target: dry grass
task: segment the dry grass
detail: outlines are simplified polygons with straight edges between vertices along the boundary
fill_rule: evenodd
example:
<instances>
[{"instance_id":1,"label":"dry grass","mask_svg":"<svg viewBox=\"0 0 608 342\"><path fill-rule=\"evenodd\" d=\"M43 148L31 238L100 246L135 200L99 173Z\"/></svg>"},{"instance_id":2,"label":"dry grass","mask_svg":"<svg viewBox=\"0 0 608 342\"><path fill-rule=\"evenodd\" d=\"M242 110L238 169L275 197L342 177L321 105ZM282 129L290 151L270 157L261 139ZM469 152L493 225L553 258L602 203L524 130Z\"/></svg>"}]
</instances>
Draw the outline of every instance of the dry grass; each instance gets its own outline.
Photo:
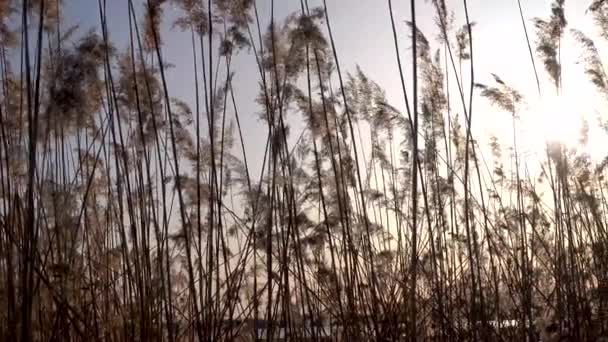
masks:
<instances>
[{"instance_id":1,"label":"dry grass","mask_svg":"<svg viewBox=\"0 0 608 342\"><path fill-rule=\"evenodd\" d=\"M86 34L62 27L61 12L67 1L0 1L0 323L0 341L190 341L216 341L288 336L293 340L332 340L425 341L556 341L567 336L576 341L593 341L606 334L608 251L605 162L598 163L585 154L557 143L547 145L540 175L530 175L518 151L518 114L525 95L494 74L495 85L478 84L475 75L474 24L468 17L467 1L433 1L441 44L435 47L416 26L416 1L411 1L412 18L400 27L390 0L387 5L393 27L396 55L406 111L401 113L376 82L359 70L342 71L332 32L332 15L323 3L316 9L303 0L300 11L285 18L273 17L270 26L263 27L255 0L164 1L124 2L129 18L128 48L115 47L108 37L105 1L98 0L99 29ZM599 92L607 91L602 59L593 41L579 31L572 31L580 47L562 47L561 40L568 31L564 1L554 1L549 19L534 19L538 39L531 43L552 84L545 92L561 89L561 48L582 49L586 73ZM195 99L192 109L168 83L162 43L163 8L172 5L182 10L174 24L191 40ZM506 144L492 139L493 165L488 165L471 131L477 119L472 97L484 98L513 117L513 140ZM232 58L247 48L259 77L255 108L239 108ZM259 133L264 159L251 161L241 125L243 113L256 113L267 131ZM589 7L601 37L606 37L608 3L596 0ZM454 23L448 6L465 6L466 23ZM411 55L403 57L399 46L413 46ZM298 136L293 127L305 127Z\"/></svg>"}]
</instances>

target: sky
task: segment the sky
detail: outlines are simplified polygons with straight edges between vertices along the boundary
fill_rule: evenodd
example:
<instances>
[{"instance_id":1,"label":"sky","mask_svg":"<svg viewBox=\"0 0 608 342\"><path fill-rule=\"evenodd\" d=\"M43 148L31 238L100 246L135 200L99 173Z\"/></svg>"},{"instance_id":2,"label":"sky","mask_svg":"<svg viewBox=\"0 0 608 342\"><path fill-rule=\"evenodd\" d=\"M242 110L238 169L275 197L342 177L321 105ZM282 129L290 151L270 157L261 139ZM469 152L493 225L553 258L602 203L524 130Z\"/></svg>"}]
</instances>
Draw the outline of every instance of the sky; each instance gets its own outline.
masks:
<instances>
[{"instance_id":1,"label":"sky","mask_svg":"<svg viewBox=\"0 0 608 342\"><path fill-rule=\"evenodd\" d=\"M473 37L476 82L492 84L491 73L495 73L511 86L524 94L526 100L518 126L521 130L522 143L529 146L528 156L539 155L545 139L562 139L575 146L579 114L594 120L603 100L594 95L594 89L583 73L582 65L575 65L580 58L577 48L564 48L562 53L563 69L563 93L558 98L542 66L542 62L536 58L543 96L538 95L533 69L516 0L468 0L470 19L475 22ZM344 72L353 72L357 64L372 79L383 87L391 104L406 113L397 66L387 0L326 0L341 67ZM258 89L257 83L259 79L253 52L243 51L235 59L232 69L235 73L234 85L241 116L248 156L261 161L266 134L263 124L259 122L253 100ZM163 52L165 60L176 66L167 74L171 96L179 97L192 104L194 97L194 81L190 34L171 29L170 18L176 12L168 8L162 34L164 42ZM474 102L473 121L475 137L482 143L491 134L509 140L511 133L511 116L489 105L483 98L476 96ZM112 41L120 48L127 48L128 26L128 14L125 0L107 0L109 27ZM80 24L82 29L99 27L97 0L65 0L65 17ZM576 28L596 39L596 32L590 17L585 12L591 0L566 0L566 13L570 28ZM411 60L411 46L405 21L410 21L409 1L393 1L402 58ZM430 1L418 0L417 25L431 42L433 50L439 47L434 19L435 15ZM549 18L551 1L541 0L522 0L523 11L531 41L535 41L534 17ZM275 17L280 18L299 10L299 0L275 0ZM448 1L448 6L455 14L455 28L465 24L463 1ZM608 149L598 133L592 133L592 153L602 157ZM267 24L270 19L270 0L257 0L261 19ZM412 78L411 63L405 62L405 77L409 87ZM310 0L310 7L322 5L321 0ZM459 102L453 106L456 112L462 107ZM600 54L606 46L599 44ZM468 75L463 79L468 86Z\"/></svg>"}]
</instances>

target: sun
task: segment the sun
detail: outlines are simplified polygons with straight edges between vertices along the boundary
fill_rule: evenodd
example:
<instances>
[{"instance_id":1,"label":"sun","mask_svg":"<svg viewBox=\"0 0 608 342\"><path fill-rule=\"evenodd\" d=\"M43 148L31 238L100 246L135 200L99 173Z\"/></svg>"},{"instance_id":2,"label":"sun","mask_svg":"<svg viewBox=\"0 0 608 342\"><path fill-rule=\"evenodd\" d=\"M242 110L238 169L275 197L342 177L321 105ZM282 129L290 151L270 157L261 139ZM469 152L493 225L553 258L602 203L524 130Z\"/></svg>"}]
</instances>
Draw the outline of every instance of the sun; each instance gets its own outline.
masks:
<instances>
[{"instance_id":1,"label":"sun","mask_svg":"<svg viewBox=\"0 0 608 342\"><path fill-rule=\"evenodd\" d=\"M522 128L525 132L524 142L528 148L537 152L543 152L547 145L558 143L569 149L574 148L579 149L586 146L581 145L583 131L589 136L592 124L597 125L590 115L594 112L584 103L590 103L574 96L562 95L543 95L543 97L529 104L527 109L520 117Z\"/></svg>"},{"instance_id":2,"label":"sun","mask_svg":"<svg viewBox=\"0 0 608 342\"><path fill-rule=\"evenodd\" d=\"M537 109L532 111L531 123L540 136L544 143L559 143L569 147L576 147L581 139L581 134L587 115L583 107L578 106L575 100L567 96L562 95L560 96L547 96L540 100Z\"/></svg>"},{"instance_id":3,"label":"sun","mask_svg":"<svg viewBox=\"0 0 608 342\"><path fill-rule=\"evenodd\" d=\"M520 115L521 128L523 133L522 141L529 150L543 154L548 145L557 143L570 150L574 149L581 152L589 153L592 158L601 158L605 157L608 135L606 131L599 126L597 112L593 107L593 99L584 94L570 95L560 94L562 95L545 95L538 100L528 105L527 110Z\"/></svg>"}]
</instances>

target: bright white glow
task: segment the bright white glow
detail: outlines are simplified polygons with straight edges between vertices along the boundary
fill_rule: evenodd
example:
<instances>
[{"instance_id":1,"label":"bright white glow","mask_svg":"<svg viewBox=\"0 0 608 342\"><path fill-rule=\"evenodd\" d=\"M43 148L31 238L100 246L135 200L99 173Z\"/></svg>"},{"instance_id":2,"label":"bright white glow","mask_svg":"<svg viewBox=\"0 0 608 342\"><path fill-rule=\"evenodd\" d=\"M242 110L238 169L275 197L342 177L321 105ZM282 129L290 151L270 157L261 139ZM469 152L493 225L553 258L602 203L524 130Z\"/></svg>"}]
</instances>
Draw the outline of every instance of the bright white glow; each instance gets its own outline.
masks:
<instances>
[{"instance_id":1,"label":"bright white glow","mask_svg":"<svg viewBox=\"0 0 608 342\"><path fill-rule=\"evenodd\" d=\"M526 129L537 132L538 136L534 138L536 144L540 143L544 145L547 143L560 143L569 148L576 147L579 145L583 123L583 119L588 120L588 115L583 107L573 99L566 96L553 96L549 97L544 97L536 106L532 106L527 120Z\"/></svg>"},{"instance_id":2,"label":"bright white glow","mask_svg":"<svg viewBox=\"0 0 608 342\"><path fill-rule=\"evenodd\" d=\"M593 159L598 160L605 157L608 150L608 135L598 124L598 115L593 106L595 98L587 94L576 93L576 96L570 95L552 96L544 95L542 99L528 104L528 108L521 113L518 122L518 145L522 146L523 150L543 156L548 143L559 143L568 149L575 149L580 152L588 152ZM587 141L586 145L581 144L582 137L581 135L585 121L587 125Z\"/></svg>"}]
</instances>

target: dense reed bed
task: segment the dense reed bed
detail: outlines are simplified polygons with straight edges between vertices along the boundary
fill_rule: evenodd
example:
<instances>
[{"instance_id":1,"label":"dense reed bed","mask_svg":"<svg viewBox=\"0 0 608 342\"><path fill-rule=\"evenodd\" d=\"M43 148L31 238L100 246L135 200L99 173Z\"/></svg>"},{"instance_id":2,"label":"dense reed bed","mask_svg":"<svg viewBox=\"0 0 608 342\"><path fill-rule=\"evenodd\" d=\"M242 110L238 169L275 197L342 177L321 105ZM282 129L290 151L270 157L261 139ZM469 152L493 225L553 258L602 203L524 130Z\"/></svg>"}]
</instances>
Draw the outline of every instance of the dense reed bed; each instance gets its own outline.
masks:
<instances>
[{"instance_id":1,"label":"dense reed bed","mask_svg":"<svg viewBox=\"0 0 608 342\"><path fill-rule=\"evenodd\" d=\"M263 1L270 11L262 16L256 0L89 0L98 16L91 31L65 25L64 11L70 0L4 0L0 4L0 341L234 341L264 340L317 341L540 341L595 341L606 334L608 314L607 160L595 160L582 150L551 140L545 146L542 160L522 159L518 124L526 96L496 73L492 84L481 84L475 72L475 27L466 0L432 0L436 33L421 32L417 26L419 1L408 1L408 17L395 13L392 0L377 2L386 9L395 49L381 52L395 57L403 98L388 99L382 87L360 69L344 70L332 30L337 13L329 13L325 1L299 0L300 10L286 17L275 16L275 0ZM540 94L561 93L562 48L580 51L586 74L600 95L608 95L608 81L594 40L568 26L564 0L548 2L547 17L529 20L521 3L515 1L523 21L512 23L528 46L534 73L530 78ZM173 70L165 59L163 29L171 25L192 48L188 51L194 88L187 97L167 80ZM495 111L511 116L510 141L476 139L477 103L491 103ZM257 85L251 107L242 105L233 58L248 57ZM593 0L587 9L601 39L608 39L608 2ZM108 6L120 6L129 21L117 44L108 27ZM263 128L247 141L244 116L256 115ZM575 38L577 46L562 46L566 34ZM580 146L588 145L586 130L580 132ZM165 15L168 7L178 10L179 17ZM253 144L262 158L250 156ZM451 13L464 13L459 23Z\"/></svg>"}]
</instances>

